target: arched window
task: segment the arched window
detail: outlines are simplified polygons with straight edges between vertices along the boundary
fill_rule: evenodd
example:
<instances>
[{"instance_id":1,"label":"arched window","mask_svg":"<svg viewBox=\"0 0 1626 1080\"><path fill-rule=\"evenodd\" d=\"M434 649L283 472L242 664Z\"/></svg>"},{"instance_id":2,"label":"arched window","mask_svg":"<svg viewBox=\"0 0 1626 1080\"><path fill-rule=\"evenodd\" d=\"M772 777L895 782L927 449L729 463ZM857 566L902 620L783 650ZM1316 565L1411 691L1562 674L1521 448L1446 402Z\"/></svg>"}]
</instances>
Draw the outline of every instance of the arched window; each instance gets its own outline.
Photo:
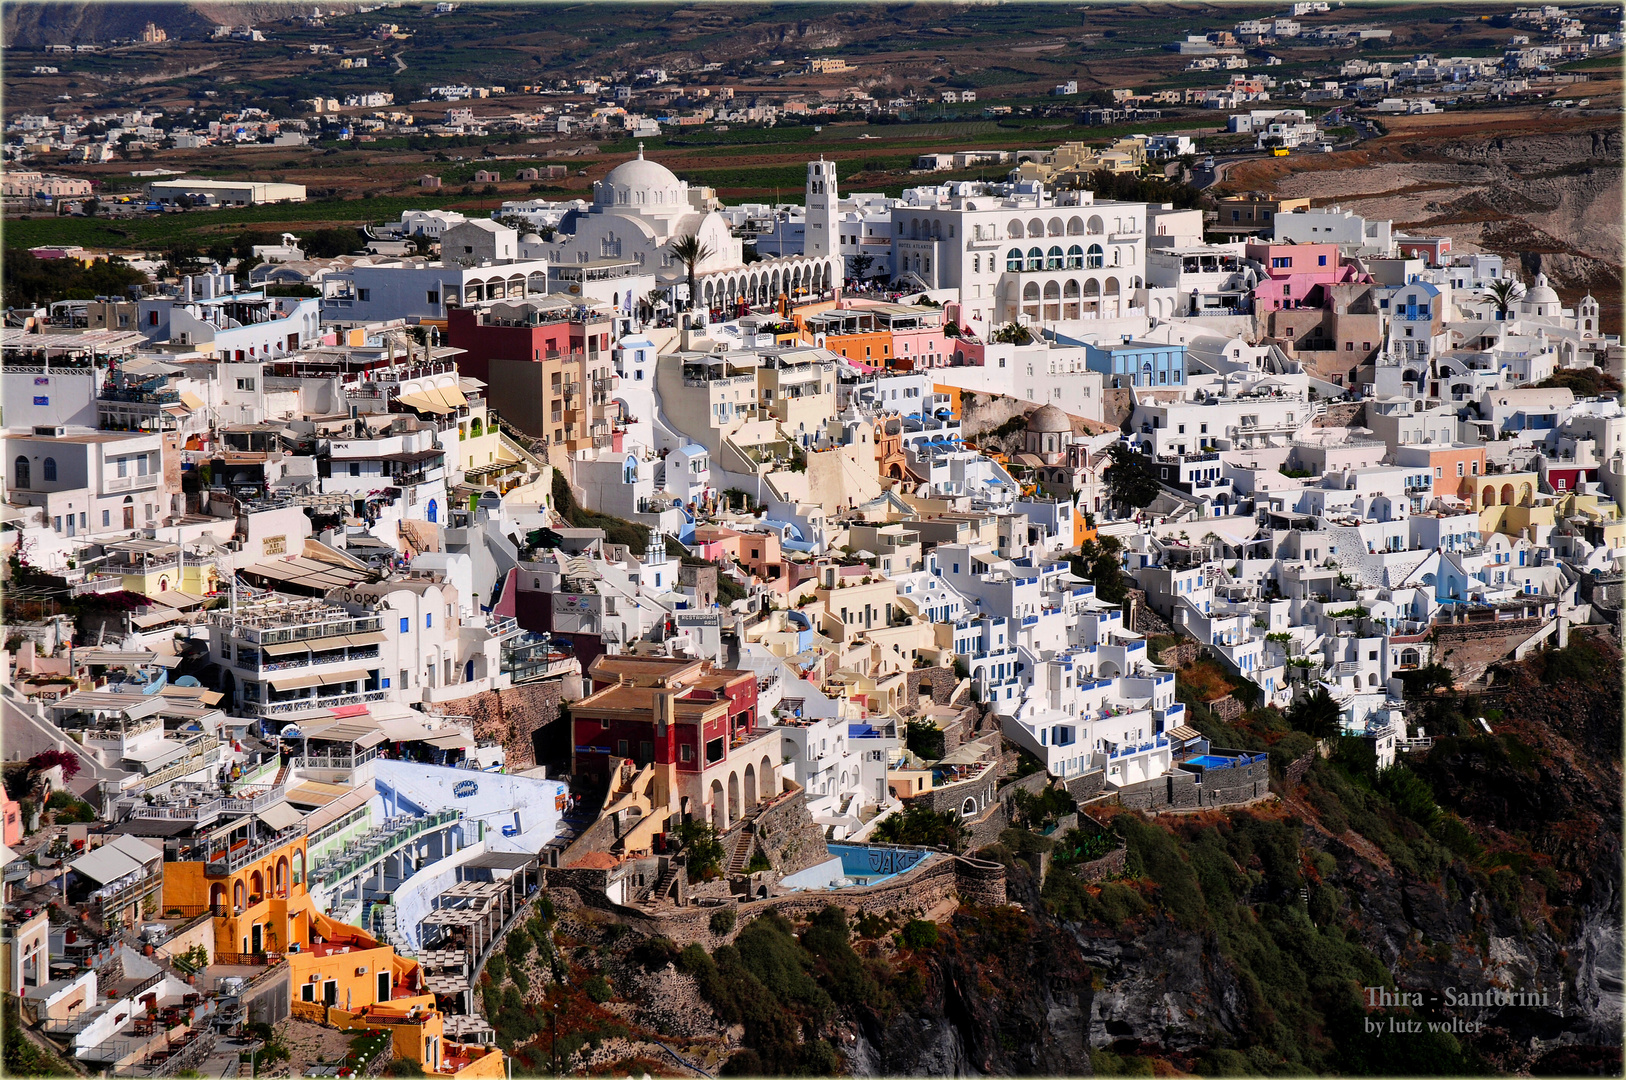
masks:
<instances>
[{"instance_id":1,"label":"arched window","mask_svg":"<svg viewBox=\"0 0 1626 1080\"><path fill-rule=\"evenodd\" d=\"M1031 247L1027 253L1027 270L1032 271L1042 270L1044 266L1044 252L1038 247Z\"/></svg>"},{"instance_id":2,"label":"arched window","mask_svg":"<svg viewBox=\"0 0 1626 1080\"><path fill-rule=\"evenodd\" d=\"M426 510L426 520L430 523L437 523L438 519L438 505L436 499L429 499Z\"/></svg>"},{"instance_id":3,"label":"arched window","mask_svg":"<svg viewBox=\"0 0 1626 1080\"><path fill-rule=\"evenodd\" d=\"M1102 267L1104 262L1104 254L1102 246L1098 244L1092 244L1088 249L1086 261L1086 267L1090 269L1098 269Z\"/></svg>"},{"instance_id":4,"label":"arched window","mask_svg":"<svg viewBox=\"0 0 1626 1080\"><path fill-rule=\"evenodd\" d=\"M980 272L980 255L974 255L973 260L973 273Z\"/></svg>"},{"instance_id":5,"label":"arched window","mask_svg":"<svg viewBox=\"0 0 1626 1080\"><path fill-rule=\"evenodd\" d=\"M52 482L57 480L57 464L54 458L47 456L43 462L43 479L47 482Z\"/></svg>"},{"instance_id":6,"label":"arched window","mask_svg":"<svg viewBox=\"0 0 1626 1080\"><path fill-rule=\"evenodd\" d=\"M1074 244L1069 247L1066 257L1066 266L1070 269L1081 269L1084 265L1084 251L1081 246Z\"/></svg>"},{"instance_id":7,"label":"arched window","mask_svg":"<svg viewBox=\"0 0 1626 1080\"><path fill-rule=\"evenodd\" d=\"M1023 266L1023 257L1021 249L1013 248L1008 251L1006 259L1007 271L1014 272L1022 271ZM27 461L23 458L19 458L19 469L24 470L18 475L26 477ZM19 481L18 487L27 487L26 481Z\"/></svg>"},{"instance_id":8,"label":"arched window","mask_svg":"<svg viewBox=\"0 0 1626 1080\"><path fill-rule=\"evenodd\" d=\"M1023 225L1020 220L1013 219L1008 223L1007 230L1007 238L1021 238L1025 235Z\"/></svg>"},{"instance_id":9,"label":"arched window","mask_svg":"<svg viewBox=\"0 0 1626 1080\"><path fill-rule=\"evenodd\" d=\"M477 417L471 421L470 428L470 436L476 438L482 436L484 432L484 426L481 419Z\"/></svg>"},{"instance_id":10,"label":"arched window","mask_svg":"<svg viewBox=\"0 0 1626 1080\"><path fill-rule=\"evenodd\" d=\"M1046 268L1053 270L1062 269L1064 265L1064 258L1061 246L1051 246L1047 253L1046 264Z\"/></svg>"},{"instance_id":11,"label":"arched window","mask_svg":"<svg viewBox=\"0 0 1626 1080\"><path fill-rule=\"evenodd\" d=\"M26 456L20 455L15 459L14 468L14 486L23 489L31 488L31 473L29 460Z\"/></svg>"}]
</instances>

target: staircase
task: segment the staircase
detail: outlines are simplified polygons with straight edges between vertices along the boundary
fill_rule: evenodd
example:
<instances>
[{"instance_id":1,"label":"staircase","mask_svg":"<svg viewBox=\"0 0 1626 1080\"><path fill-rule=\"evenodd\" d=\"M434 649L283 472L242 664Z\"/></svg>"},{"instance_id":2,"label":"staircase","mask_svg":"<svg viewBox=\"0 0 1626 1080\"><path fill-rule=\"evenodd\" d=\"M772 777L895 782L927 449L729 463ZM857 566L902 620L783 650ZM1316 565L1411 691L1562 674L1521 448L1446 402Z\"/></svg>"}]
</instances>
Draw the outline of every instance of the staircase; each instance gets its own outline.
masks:
<instances>
[{"instance_id":1,"label":"staircase","mask_svg":"<svg viewBox=\"0 0 1626 1080\"><path fill-rule=\"evenodd\" d=\"M739 831L734 843L734 847L727 864L727 873L731 875L745 873L754 847L755 836L754 829L748 825Z\"/></svg>"},{"instance_id":2,"label":"staircase","mask_svg":"<svg viewBox=\"0 0 1626 1080\"><path fill-rule=\"evenodd\" d=\"M285 764L280 768L272 782L272 788L279 787L284 783L289 771L289 765Z\"/></svg>"},{"instance_id":3,"label":"staircase","mask_svg":"<svg viewBox=\"0 0 1626 1080\"><path fill-rule=\"evenodd\" d=\"M673 860L668 860L667 866L655 883L649 890L642 899L652 902L660 902L669 894L676 880L678 873L683 869Z\"/></svg>"}]
</instances>

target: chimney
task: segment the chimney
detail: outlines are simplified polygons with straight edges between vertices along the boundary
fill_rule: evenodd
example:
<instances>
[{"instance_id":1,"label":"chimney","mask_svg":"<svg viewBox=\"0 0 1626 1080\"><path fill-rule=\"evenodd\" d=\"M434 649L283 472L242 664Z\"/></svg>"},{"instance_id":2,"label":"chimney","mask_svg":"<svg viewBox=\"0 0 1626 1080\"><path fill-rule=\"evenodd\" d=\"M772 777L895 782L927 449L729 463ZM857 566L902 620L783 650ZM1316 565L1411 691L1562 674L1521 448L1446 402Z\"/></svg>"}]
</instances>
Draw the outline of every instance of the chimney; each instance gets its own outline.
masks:
<instances>
[{"instance_id":1,"label":"chimney","mask_svg":"<svg viewBox=\"0 0 1626 1080\"><path fill-rule=\"evenodd\" d=\"M201 299L207 300L215 298L215 279L213 274L205 274L200 277L202 289Z\"/></svg>"},{"instance_id":2,"label":"chimney","mask_svg":"<svg viewBox=\"0 0 1626 1080\"><path fill-rule=\"evenodd\" d=\"M182 294L182 300L185 302L190 302L194 299L193 286L193 279L191 275L184 275L181 282Z\"/></svg>"},{"instance_id":3,"label":"chimney","mask_svg":"<svg viewBox=\"0 0 1626 1080\"><path fill-rule=\"evenodd\" d=\"M220 276L221 284L221 295L227 295L235 291L234 275L229 273L224 273Z\"/></svg>"},{"instance_id":4,"label":"chimney","mask_svg":"<svg viewBox=\"0 0 1626 1080\"><path fill-rule=\"evenodd\" d=\"M689 351L691 348L691 334L690 313L681 314L680 351Z\"/></svg>"}]
</instances>

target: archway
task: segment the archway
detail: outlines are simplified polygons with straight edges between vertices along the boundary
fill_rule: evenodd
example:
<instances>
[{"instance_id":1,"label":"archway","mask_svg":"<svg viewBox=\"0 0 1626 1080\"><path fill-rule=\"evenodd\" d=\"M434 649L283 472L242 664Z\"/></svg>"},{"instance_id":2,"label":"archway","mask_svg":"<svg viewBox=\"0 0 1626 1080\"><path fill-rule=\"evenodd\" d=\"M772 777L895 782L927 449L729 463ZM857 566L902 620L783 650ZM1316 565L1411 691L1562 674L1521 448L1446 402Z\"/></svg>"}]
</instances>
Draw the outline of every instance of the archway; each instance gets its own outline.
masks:
<instances>
[{"instance_id":1,"label":"archway","mask_svg":"<svg viewBox=\"0 0 1626 1080\"><path fill-rule=\"evenodd\" d=\"M1513 505L1514 501L1514 487L1510 484L1504 484L1501 489L1501 501L1503 505Z\"/></svg>"},{"instance_id":2,"label":"archway","mask_svg":"<svg viewBox=\"0 0 1626 1080\"><path fill-rule=\"evenodd\" d=\"M968 796L964 801L960 809L960 816L963 818L975 818L977 811L977 804L975 798Z\"/></svg>"},{"instance_id":3,"label":"archway","mask_svg":"<svg viewBox=\"0 0 1626 1080\"><path fill-rule=\"evenodd\" d=\"M234 910L240 912L243 908L246 895L246 889L243 881L239 880L234 883L233 890L233 904Z\"/></svg>"},{"instance_id":4,"label":"archway","mask_svg":"<svg viewBox=\"0 0 1626 1080\"><path fill-rule=\"evenodd\" d=\"M770 800L778 794L772 763L768 756L764 755L759 764L758 772L761 800L765 802Z\"/></svg>"},{"instance_id":5,"label":"archway","mask_svg":"<svg viewBox=\"0 0 1626 1080\"><path fill-rule=\"evenodd\" d=\"M1487 486L1483 489L1482 498L1482 507L1494 507L1497 503L1496 490L1494 486Z\"/></svg>"},{"instance_id":6,"label":"archway","mask_svg":"<svg viewBox=\"0 0 1626 1080\"><path fill-rule=\"evenodd\" d=\"M264 887L264 875L258 870L253 870L249 877L250 897L263 897L265 892Z\"/></svg>"},{"instance_id":7,"label":"archway","mask_svg":"<svg viewBox=\"0 0 1626 1080\"><path fill-rule=\"evenodd\" d=\"M224 883L217 882L211 885L209 901L211 908L218 910L223 908L226 902L226 889Z\"/></svg>"},{"instance_id":8,"label":"archway","mask_svg":"<svg viewBox=\"0 0 1626 1080\"><path fill-rule=\"evenodd\" d=\"M289 880L289 860L285 855L277 860L275 871L276 892L279 896L286 897L288 892Z\"/></svg>"},{"instance_id":9,"label":"archway","mask_svg":"<svg viewBox=\"0 0 1626 1080\"><path fill-rule=\"evenodd\" d=\"M1023 313L1035 320L1040 317L1040 290L1037 283L1030 281L1023 288Z\"/></svg>"},{"instance_id":10,"label":"archway","mask_svg":"<svg viewBox=\"0 0 1626 1080\"><path fill-rule=\"evenodd\" d=\"M1062 294L1062 319L1079 319L1081 289L1077 280L1068 280L1063 287Z\"/></svg>"},{"instance_id":11,"label":"archway","mask_svg":"<svg viewBox=\"0 0 1626 1080\"><path fill-rule=\"evenodd\" d=\"M744 773L743 781L745 805L749 807L755 806L758 800L756 773L754 764L747 764Z\"/></svg>"},{"instance_id":12,"label":"archway","mask_svg":"<svg viewBox=\"0 0 1626 1080\"><path fill-rule=\"evenodd\" d=\"M1044 319L1048 321L1054 321L1060 318L1060 289L1058 283L1053 280L1046 283L1044 287L1043 302Z\"/></svg>"},{"instance_id":13,"label":"archway","mask_svg":"<svg viewBox=\"0 0 1626 1080\"><path fill-rule=\"evenodd\" d=\"M305 860L305 855L303 850L296 850L294 854L293 865L293 884L300 884L304 882Z\"/></svg>"},{"instance_id":14,"label":"archway","mask_svg":"<svg viewBox=\"0 0 1626 1080\"><path fill-rule=\"evenodd\" d=\"M738 821L743 812L739 774L731 771L729 775L728 792L728 820L732 823Z\"/></svg>"},{"instance_id":15,"label":"archway","mask_svg":"<svg viewBox=\"0 0 1626 1080\"><path fill-rule=\"evenodd\" d=\"M713 827L719 832L723 831L727 826L723 787L720 781L713 779L710 790L711 808L710 816Z\"/></svg>"}]
</instances>

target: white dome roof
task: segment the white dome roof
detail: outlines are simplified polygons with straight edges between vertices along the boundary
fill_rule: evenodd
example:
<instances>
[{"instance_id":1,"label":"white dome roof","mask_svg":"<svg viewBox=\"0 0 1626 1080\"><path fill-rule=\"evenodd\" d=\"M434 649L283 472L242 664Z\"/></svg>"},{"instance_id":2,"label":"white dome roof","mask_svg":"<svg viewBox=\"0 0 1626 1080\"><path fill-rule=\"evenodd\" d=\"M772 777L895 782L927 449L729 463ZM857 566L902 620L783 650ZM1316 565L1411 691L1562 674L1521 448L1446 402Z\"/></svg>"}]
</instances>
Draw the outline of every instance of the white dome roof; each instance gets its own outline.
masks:
<instances>
[{"instance_id":1,"label":"white dome roof","mask_svg":"<svg viewBox=\"0 0 1626 1080\"><path fill-rule=\"evenodd\" d=\"M1548 280L1544 274L1538 274L1533 287L1529 291L1522 299L1524 303L1531 305L1558 304L1560 300L1557 294L1548 284Z\"/></svg>"},{"instance_id":2,"label":"white dome roof","mask_svg":"<svg viewBox=\"0 0 1626 1080\"><path fill-rule=\"evenodd\" d=\"M595 204L623 206L670 210L687 209L683 191L684 185L671 170L657 162L645 159L640 151L639 157L622 163L610 171L603 180L595 185Z\"/></svg>"}]
</instances>

